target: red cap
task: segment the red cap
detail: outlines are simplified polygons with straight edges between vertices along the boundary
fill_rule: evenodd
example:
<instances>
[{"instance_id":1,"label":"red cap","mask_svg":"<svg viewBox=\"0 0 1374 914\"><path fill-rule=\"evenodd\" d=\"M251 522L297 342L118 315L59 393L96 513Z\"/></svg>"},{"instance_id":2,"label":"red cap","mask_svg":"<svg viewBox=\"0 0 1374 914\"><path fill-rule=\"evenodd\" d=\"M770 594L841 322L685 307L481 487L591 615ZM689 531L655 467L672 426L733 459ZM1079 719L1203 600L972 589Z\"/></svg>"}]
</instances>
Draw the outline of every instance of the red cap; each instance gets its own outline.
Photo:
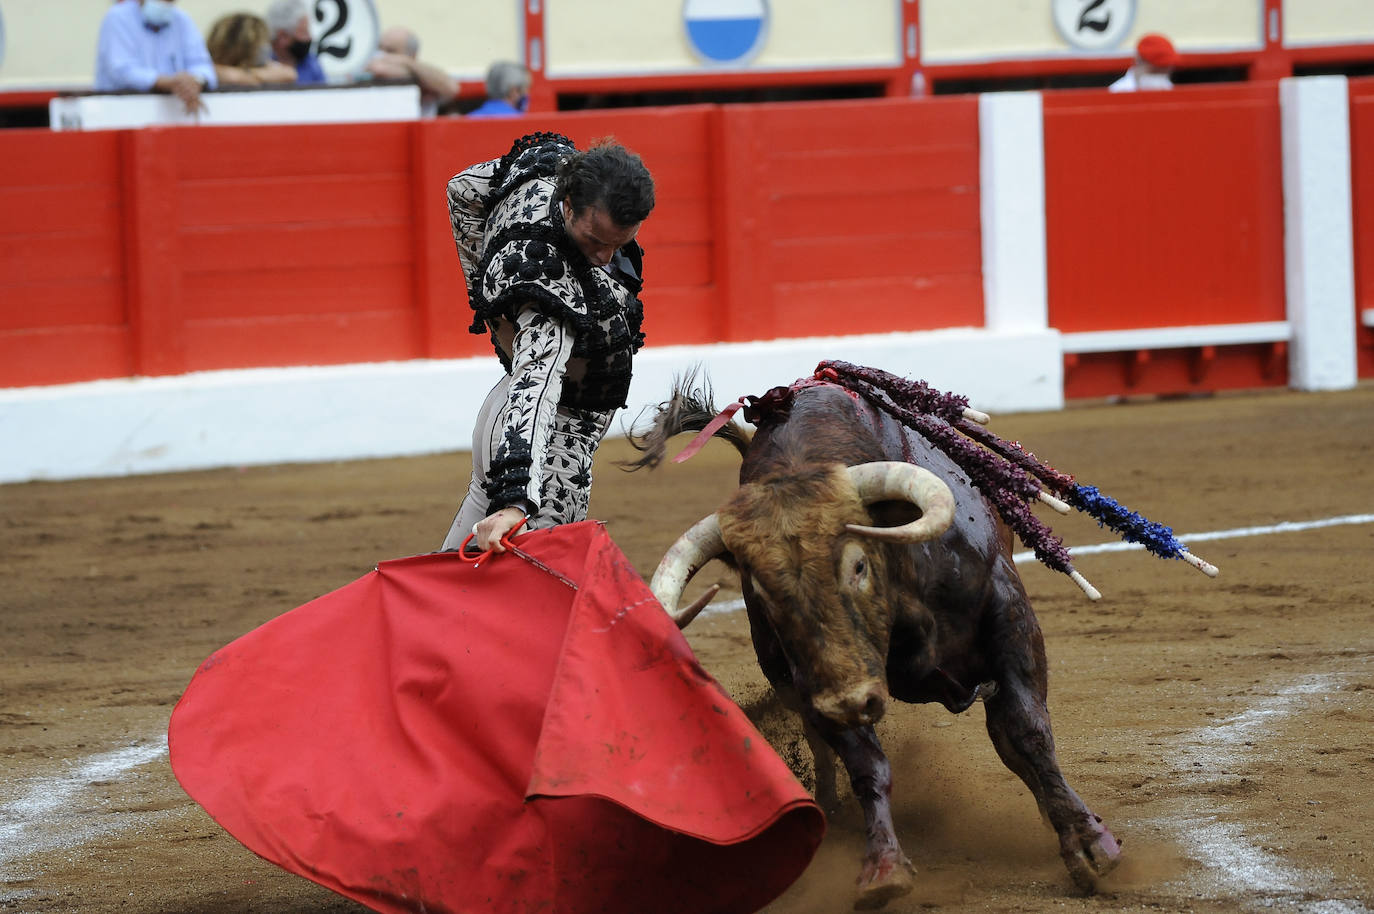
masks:
<instances>
[{"instance_id":1,"label":"red cap","mask_svg":"<svg viewBox=\"0 0 1374 914\"><path fill-rule=\"evenodd\" d=\"M1157 68L1170 68L1177 64L1179 56L1171 42L1165 36L1155 33L1151 33L1142 37L1137 44L1136 51L1141 60Z\"/></svg>"}]
</instances>

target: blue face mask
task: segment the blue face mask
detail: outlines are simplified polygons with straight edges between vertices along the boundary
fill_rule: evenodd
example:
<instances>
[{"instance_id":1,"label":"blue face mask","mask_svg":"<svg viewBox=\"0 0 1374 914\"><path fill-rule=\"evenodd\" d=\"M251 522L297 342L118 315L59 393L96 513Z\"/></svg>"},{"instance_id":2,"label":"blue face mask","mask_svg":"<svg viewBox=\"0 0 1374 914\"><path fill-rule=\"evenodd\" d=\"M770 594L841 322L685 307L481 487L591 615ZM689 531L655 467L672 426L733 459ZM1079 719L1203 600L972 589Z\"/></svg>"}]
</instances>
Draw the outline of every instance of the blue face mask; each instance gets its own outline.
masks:
<instances>
[{"instance_id":1,"label":"blue face mask","mask_svg":"<svg viewBox=\"0 0 1374 914\"><path fill-rule=\"evenodd\" d=\"M153 28L160 28L170 24L173 18L174 8L173 4L167 0L144 0L141 9L142 18L146 25Z\"/></svg>"}]
</instances>

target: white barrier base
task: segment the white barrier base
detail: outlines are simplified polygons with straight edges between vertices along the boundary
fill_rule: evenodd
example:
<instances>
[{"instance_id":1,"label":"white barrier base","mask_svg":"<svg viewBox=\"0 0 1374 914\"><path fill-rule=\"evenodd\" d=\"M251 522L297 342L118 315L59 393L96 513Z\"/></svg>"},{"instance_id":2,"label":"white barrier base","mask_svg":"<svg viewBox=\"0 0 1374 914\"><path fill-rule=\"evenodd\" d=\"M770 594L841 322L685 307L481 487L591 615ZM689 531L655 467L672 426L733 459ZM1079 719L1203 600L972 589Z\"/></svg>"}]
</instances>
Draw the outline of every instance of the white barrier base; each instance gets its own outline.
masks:
<instances>
[{"instance_id":1,"label":"white barrier base","mask_svg":"<svg viewBox=\"0 0 1374 914\"><path fill-rule=\"evenodd\" d=\"M169 377L110 380L68 385L0 390L0 483L157 473L231 466L417 455L469 449L471 431L480 403L502 370L494 357L454 360L427 360L334 366L208 372ZM699 363L713 386L719 406L811 374L821 359L837 359L875 367L969 397L972 406L991 413L1051 410L1063 407L1061 349L1056 331L995 334L971 329L915 333L645 349L639 354L628 406L613 427L612 434L622 434L640 412L666 398L674 376Z\"/></svg>"}]
</instances>

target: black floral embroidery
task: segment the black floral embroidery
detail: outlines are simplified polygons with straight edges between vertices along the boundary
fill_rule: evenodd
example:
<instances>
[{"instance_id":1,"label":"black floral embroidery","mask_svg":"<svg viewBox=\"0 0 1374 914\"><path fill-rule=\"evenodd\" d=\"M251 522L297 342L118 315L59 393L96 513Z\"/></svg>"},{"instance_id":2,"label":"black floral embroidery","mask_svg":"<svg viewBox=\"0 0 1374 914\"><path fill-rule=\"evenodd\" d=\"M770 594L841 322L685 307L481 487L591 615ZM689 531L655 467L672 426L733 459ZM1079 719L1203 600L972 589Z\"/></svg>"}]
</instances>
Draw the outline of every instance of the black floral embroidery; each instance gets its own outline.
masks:
<instances>
[{"instance_id":1,"label":"black floral embroidery","mask_svg":"<svg viewBox=\"0 0 1374 914\"><path fill-rule=\"evenodd\" d=\"M489 333L506 370L510 370L509 358L496 342L500 321L511 322L517 308L532 307L571 326L576 331L572 357L586 361L586 371L579 380L565 383L560 404L582 408L605 409L626 405L634 353L643 346L643 307L636 295L640 284L635 280L618 281L590 264L566 235L560 208L551 204L554 187L551 179L561 158L573 150L564 136L536 134L518 141L498 167L494 179L501 189L494 195L486 229L483 258L477 268L483 280L468 291L474 314L472 333ZM626 251L637 268L643 253L633 241Z\"/></svg>"}]
</instances>

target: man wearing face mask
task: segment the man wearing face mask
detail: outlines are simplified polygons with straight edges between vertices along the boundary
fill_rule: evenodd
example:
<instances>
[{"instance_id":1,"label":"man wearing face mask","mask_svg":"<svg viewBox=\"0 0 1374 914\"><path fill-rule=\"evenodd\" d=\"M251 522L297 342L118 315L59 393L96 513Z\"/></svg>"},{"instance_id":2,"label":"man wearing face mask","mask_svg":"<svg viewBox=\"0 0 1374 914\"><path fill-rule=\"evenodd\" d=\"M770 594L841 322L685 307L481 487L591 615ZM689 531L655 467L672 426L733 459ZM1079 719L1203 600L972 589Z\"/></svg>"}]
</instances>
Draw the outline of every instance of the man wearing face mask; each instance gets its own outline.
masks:
<instances>
[{"instance_id":1,"label":"man wearing face mask","mask_svg":"<svg viewBox=\"0 0 1374 914\"><path fill-rule=\"evenodd\" d=\"M527 106L531 80L529 69L518 63L503 60L490 65L486 79L486 100L482 105L468 113L467 117L514 117L524 114Z\"/></svg>"},{"instance_id":2,"label":"man wearing face mask","mask_svg":"<svg viewBox=\"0 0 1374 914\"><path fill-rule=\"evenodd\" d=\"M120 0L107 11L102 20L99 33L94 88L98 91L135 91L168 93L177 96L191 115L204 109L201 92L216 87L215 69L201 34L189 15L175 6L172 0Z\"/></svg>"},{"instance_id":3,"label":"man wearing face mask","mask_svg":"<svg viewBox=\"0 0 1374 914\"><path fill-rule=\"evenodd\" d=\"M642 344L640 291L643 253L634 238L655 204L653 179L638 155L609 140L581 152L561 134L537 133L519 139L504 157L473 165L450 180L447 191L453 231L475 318L470 331L489 335L505 373L481 405L473 438L473 468L466 495L442 547L456 549L471 532L479 549L503 551L500 538L525 521L531 530L587 519L593 458L616 410L626 404L634 355Z\"/></svg>"},{"instance_id":4,"label":"man wearing face mask","mask_svg":"<svg viewBox=\"0 0 1374 914\"><path fill-rule=\"evenodd\" d=\"M312 42L309 25L310 9L307 0L276 0L268 7L265 17L271 33L271 45L274 59L296 68L298 85L321 84L327 81L317 56L311 52Z\"/></svg>"}]
</instances>

